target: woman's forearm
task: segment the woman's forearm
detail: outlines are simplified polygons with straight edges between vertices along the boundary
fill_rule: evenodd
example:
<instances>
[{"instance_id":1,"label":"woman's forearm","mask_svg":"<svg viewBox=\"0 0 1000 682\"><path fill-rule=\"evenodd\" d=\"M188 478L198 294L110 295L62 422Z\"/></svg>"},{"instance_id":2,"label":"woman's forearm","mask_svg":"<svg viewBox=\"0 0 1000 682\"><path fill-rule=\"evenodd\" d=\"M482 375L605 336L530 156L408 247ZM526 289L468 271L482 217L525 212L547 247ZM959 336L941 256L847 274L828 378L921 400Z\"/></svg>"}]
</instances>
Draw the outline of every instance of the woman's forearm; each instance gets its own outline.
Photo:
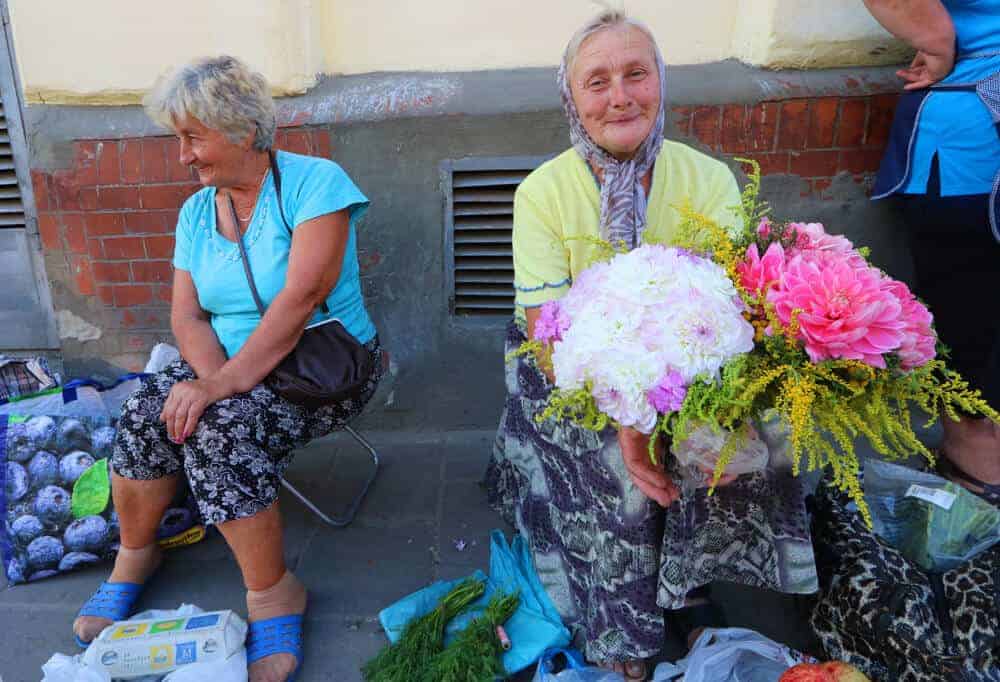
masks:
<instances>
[{"instance_id":1,"label":"woman's forearm","mask_svg":"<svg viewBox=\"0 0 1000 682\"><path fill-rule=\"evenodd\" d=\"M864 0L866 6L877 21L887 30L916 49L934 55L946 55L954 52L955 36L954 25L946 9L939 0Z\"/></svg>"},{"instance_id":2,"label":"woman's forearm","mask_svg":"<svg viewBox=\"0 0 1000 682\"><path fill-rule=\"evenodd\" d=\"M237 354L222 366L212 378L222 381L234 394L248 391L258 384L294 349L304 330L305 325L321 301L318 296L285 288L279 293L268 308L260 323Z\"/></svg>"},{"instance_id":3,"label":"woman's forearm","mask_svg":"<svg viewBox=\"0 0 1000 682\"><path fill-rule=\"evenodd\" d=\"M172 321L172 329L182 357L192 368L198 378L206 378L218 372L226 363L226 355L210 322L202 319L188 318Z\"/></svg>"}]
</instances>

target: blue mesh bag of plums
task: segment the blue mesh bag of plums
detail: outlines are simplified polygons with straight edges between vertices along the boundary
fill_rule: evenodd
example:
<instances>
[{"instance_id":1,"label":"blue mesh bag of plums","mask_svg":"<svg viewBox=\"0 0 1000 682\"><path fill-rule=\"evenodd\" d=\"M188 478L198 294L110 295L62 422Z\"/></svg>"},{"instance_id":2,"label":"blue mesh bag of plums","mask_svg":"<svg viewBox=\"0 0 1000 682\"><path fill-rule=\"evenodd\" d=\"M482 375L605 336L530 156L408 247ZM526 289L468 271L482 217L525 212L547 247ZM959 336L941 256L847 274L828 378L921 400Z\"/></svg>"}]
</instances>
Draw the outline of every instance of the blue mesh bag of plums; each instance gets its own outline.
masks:
<instances>
[{"instance_id":1,"label":"blue mesh bag of plums","mask_svg":"<svg viewBox=\"0 0 1000 682\"><path fill-rule=\"evenodd\" d=\"M119 528L110 493L110 473L108 462L115 440L115 426L122 402L142 381L141 375L130 375L110 386L88 381L78 381L32 395L0 403L0 555L7 581L10 585L47 578L112 559L119 545ZM171 547L198 542L205 534L195 503L183 488L162 519L158 533L161 546Z\"/></svg>"}]
</instances>

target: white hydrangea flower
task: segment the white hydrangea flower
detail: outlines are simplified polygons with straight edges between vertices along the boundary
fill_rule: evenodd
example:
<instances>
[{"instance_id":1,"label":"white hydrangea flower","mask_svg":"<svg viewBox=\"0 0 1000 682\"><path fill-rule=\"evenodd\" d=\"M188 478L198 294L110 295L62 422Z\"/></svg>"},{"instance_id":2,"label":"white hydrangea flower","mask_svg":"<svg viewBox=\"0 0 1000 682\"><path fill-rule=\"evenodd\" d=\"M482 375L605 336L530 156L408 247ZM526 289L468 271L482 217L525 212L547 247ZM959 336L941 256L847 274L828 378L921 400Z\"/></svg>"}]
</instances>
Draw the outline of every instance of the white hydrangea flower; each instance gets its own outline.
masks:
<instances>
[{"instance_id":1,"label":"white hydrangea flower","mask_svg":"<svg viewBox=\"0 0 1000 682\"><path fill-rule=\"evenodd\" d=\"M697 377L718 378L720 368L734 356L753 349L754 328L742 317L743 307L736 290L721 266L680 249L648 244L583 271L559 305L571 324L554 345L552 361L557 386L566 389L580 389L589 381L599 408L618 422L647 433L653 429L658 415L646 395L672 370L680 373L689 384Z\"/></svg>"}]
</instances>

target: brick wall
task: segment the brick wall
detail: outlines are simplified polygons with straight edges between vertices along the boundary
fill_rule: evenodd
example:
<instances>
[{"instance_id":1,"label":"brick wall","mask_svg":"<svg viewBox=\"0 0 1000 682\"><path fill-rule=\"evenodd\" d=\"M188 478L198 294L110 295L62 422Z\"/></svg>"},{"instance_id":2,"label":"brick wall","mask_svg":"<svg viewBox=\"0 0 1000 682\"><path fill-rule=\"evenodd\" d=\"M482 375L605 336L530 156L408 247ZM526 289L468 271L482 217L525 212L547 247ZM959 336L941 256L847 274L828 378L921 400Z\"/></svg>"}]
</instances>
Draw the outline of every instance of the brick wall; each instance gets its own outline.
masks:
<instances>
[{"instance_id":1,"label":"brick wall","mask_svg":"<svg viewBox=\"0 0 1000 682\"><path fill-rule=\"evenodd\" d=\"M199 187L192 172L179 164L177 141L168 136L113 140L83 140L75 142L73 166L52 172L32 171L42 242L57 309L79 310L84 303L103 335L89 351L127 368L138 368L154 342L168 338L173 231L181 203ZM679 137L696 139L716 155L756 158L766 175L789 174L803 178L803 194L823 198L834 176L844 173L865 184L877 168L887 137L897 95L872 95L853 97L819 97L770 102L672 108L672 123ZM277 148L331 158L330 132L324 128L288 128L278 131Z\"/></svg>"},{"instance_id":2,"label":"brick wall","mask_svg":"<svg viewBox=\"0 0 1000 682\"><path fill-rule=\"evenodd\" d=\"M104 310L100 353L130 369L136 369L151 345L169 335L169 306L171 297L173 234L179 211L185 199L200 188L193 171L179 164L179 145L174 137L150 137L119 140L88 140L75 142L73 166L51 172L32 170L40 236L51 279L68 272L64 285L66 297L90 299ZM327 157L331 156L329 133L323 129L296 129L278 131L275 145L289 151ZM78 307L56 295L55 307Z\"/></svg>"}]
</instances>

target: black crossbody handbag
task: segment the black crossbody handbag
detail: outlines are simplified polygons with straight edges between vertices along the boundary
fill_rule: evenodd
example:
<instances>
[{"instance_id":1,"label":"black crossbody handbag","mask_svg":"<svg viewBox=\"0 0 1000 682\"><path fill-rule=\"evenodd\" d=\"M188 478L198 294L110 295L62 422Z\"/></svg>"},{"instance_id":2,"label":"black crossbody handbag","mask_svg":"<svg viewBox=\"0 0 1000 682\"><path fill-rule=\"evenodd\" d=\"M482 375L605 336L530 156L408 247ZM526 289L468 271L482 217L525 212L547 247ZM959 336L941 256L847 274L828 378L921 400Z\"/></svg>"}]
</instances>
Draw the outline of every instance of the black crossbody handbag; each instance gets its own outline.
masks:
<instances>
[{"instance_id":1,"label":"black crossbody handbag","mask_svg":"<svg viewBox=\"0 0 1000 682\"><path fill-rule=\"evenodd\" d=\"M306 328L295 347L264 380L265 384L282 397L293 403L315 408L339 402L357 393L364 385L372 373L374 359L371 353L349 333L339 320L333 318ZM237 242L246 277L255 303L262 317L266 310L256 288L231 194L228 199L237 233ZM292 233L282 206L281 178L275 155L270 153L270 164L277 196L276 201L282 221L291 239ZM330 311L325 301L320 308L328 316Z\"/></svg>"}]
</instances>

